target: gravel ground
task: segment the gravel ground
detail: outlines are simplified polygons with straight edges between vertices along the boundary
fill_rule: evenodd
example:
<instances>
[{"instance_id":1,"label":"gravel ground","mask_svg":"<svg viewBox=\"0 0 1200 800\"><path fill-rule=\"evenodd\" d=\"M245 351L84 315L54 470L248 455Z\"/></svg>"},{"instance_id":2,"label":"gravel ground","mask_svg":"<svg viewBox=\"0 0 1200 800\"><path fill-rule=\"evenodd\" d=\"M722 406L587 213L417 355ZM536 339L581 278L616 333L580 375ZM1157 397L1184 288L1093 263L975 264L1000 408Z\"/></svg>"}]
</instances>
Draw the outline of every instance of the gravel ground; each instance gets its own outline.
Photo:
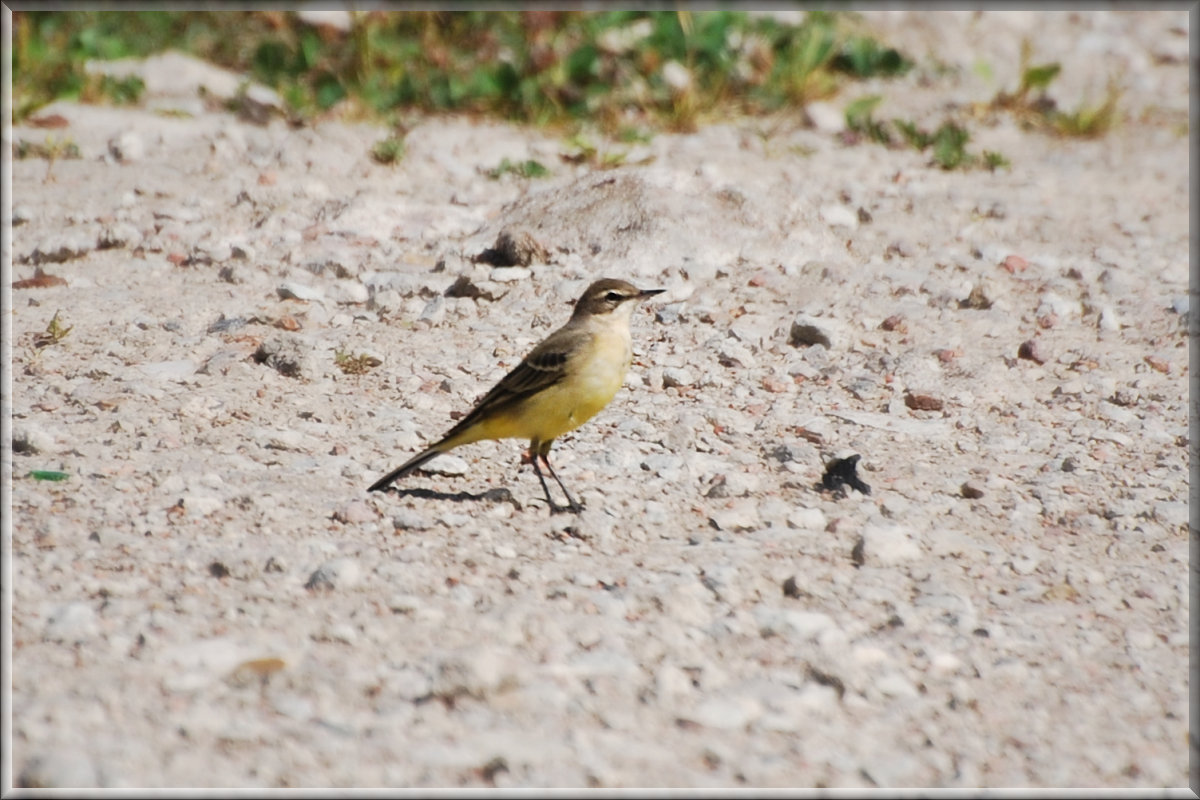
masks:
<instances>
[{"instance_id":1,"label":"gravel ground","mask_svg":"<svg viewBox=\"0 0 1200 800\"><path fill-rule=\"evenodd\" d=\"M150 91L139 109L55 104L65 129L14 128L13 141L71 137L82 159L12 161L11 281L43 277L9 292L12 445L3 465L10 480L11 786L1184 787L1188 782L1188 12L867 13L867 25L922 65L901 81L869 83L799 119L738 120L629 147L618 170L568 163L562 140L516 127L452 119L419 120L396 167L369 159L383 128L327 121L299 129L203 107L190 88L219 74L179 59L148 66L184 95ZM584 285L604 275L667 291L634 316L635 360L625 387L605 412L555 445L556 469L587 510L552 516L515 440L466 446L381 495L364 488L441 433L568 312ZM1052 93L1064 108L1099 96L1110 73L1121 79L1130 122L1098 140L1059 140L1002 119L974 124L969 149L1003 152L1012 169L942 172L916 151L843 141L839 109L856 94L884 94L878 114L936 128L948 105L984 102L1016 82L1021 37L1064 70ZM869 491L821 489L826 463L852 453ZM539 181L486 175L503 160L539 159L554 173ZM530 264L499 268L476 260L505 234ZM344 372L339 353L368 369Z\"/></svg>"}]
</instances>

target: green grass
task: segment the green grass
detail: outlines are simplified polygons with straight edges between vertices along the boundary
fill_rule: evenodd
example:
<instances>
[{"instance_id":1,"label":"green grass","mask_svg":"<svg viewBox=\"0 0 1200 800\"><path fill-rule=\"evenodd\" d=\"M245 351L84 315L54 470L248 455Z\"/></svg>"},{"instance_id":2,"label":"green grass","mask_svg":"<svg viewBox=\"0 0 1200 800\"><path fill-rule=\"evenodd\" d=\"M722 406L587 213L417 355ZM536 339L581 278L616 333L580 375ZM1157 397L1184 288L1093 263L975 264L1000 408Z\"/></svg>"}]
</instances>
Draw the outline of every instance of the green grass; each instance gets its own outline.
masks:
<instances>
[{"instance_id":1,"label":"green grass","mask_svg":"<svg viewBox=\"0 0 1200 800\"><path fill-rule=\"evenodd\" d=\"M850 103L845 110L847 130L851 137L862 137L883 145L893 147L905 145L920 151L930 150L932 163L944 170L949 170L981 166L991 171L1011 165L1003 155L992 151L986 151L981 155L972 154L965 148L971 136L964 126L953 120L946 119L932 132L919 127L913 121L896 118L889 122L875 119L873 112L883 98L877 95L870 95Z\"/></svg>"},{"instance_id":2,"label":"green grass","mask_svg":"<svg viewBox=\"0 0 1200 800\"><path fill-rule=\"evenodd\" d=\"M345 34L311 27L286 11L14 11L13 97L16 122L56 98L133 103L141 91L140 84L85 74L87 60L144 57L172 47L275 88L301 119L334 110L347 116L385 118L406 110L484 114L535 125L597 124L604 134L645 136L647 131L692 128L710 118L762 113L833 94L847 82L867 77L902 75L912 63L896 50L853 31L852 19L843 14L813 11L796 27L734 11L552 11L368 12L357 15L351 30ZM686 76L682 85L667 78L677 73Z\"/></svg>"}]
</instances>

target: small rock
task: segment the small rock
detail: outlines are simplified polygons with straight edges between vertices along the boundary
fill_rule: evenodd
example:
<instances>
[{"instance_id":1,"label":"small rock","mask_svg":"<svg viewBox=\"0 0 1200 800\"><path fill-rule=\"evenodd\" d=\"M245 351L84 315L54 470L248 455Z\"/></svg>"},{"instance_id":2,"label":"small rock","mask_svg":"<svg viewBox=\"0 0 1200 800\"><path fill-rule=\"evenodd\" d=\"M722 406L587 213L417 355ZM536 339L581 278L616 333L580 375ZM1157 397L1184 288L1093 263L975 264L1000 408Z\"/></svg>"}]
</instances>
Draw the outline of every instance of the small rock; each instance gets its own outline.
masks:
<instances>
[{"instance_id":1,"label":"small rock","mask_svg":"<svg viewBox=\"0 0 1200 800\"><path fill-rule=\"evenodd\" d=\"M69 746L61 746L48 751L36 754L27 761L16 780L16 787L32 789L84 789L101 787L97 770L94 762L88 753Z\"/></svg>"},{"instance_id":2,"label":"small rock","mask_svg":"<svg viewBox=\"0 0 1200 800\"><path fill-rule=\"evenodd\" d=\"M370 298L369 290L360 281L347 279L338 281L335 285L334 299L341 304L366 304Z\"/></svg>"},{"instance_id":3,"label":"small rock","mask_svg":"<svg viewBox=\"0 0 1200 800\"><path fill-rule=\"evenodd\" d=\"M720 344L717 351L718 361L723 367L752 369L757 366L757 361L746 347L735 341L726 340Z\"/></svg>"},{"instance_id":4,"label":"small rock","mask_svg":"<svg viewBox=\"0 0 1200 800\"><path fill-rule=\"evenodd\" d=\"M693 78L691 71L678 61L672 60L664 64L661 71L663 82L675 92L680 94L688 92L692 88Z\"/></svg>"},{"instance_id":5,"label":"small rock","mask_svg":"<svg viewBox=\"0 0 1200 800\"><path fill-rule=\"evenodd\" d=\"M1113 307L1105 305L1101 308L1098 321L1098 325L1099 329L1107 331L1119 331L1122 326L1119 318Z\"/></svg>"},{"instance_id":6,"label":"small rock","mask_svg":"<svg viewBox=\"0 0 1200 800\"><path fill-rule=\"evenodd\" d=\"M445 657L438 663L431 689L432 695L449 699L465 695L480 699L516 685L517 681L506 657L494 647L480 646L453 653Z\"/></svg>"},{"instance_id":7,"label":"small rock","mask_svg":"<svg viewBox=\"0 0 1200 800\"><path fill-rule=\"evenodd\" d=\"M805 104L804 112L810 124L818 131L835 134L842 132L846 126L845 114L833 104L825 101L816 101Z\"/></svg>"},{"instance_id":8,"label":"small rock","mask_svg":"<svg viewBox=\"0 0 1200 800\"><path fill-rule=\"evenodd\" d=\"M306 589L327 591L335 589L347 589L358 583L361 578L361 569L356 561L350 558L338 558L325 563L312 573L305 585Z\"/></svg>"},{"instance_id":9,"label":"small rock","mask_svg":"<svg viewBox=\"0 0 1200 800\"><path fill-rule=\"evenodd\" d=\"M89 604L82 602L74 602L59 606L52 613L47 622L44 638L48 641L70 644L85 641L95 636L99 629L97 615Z\"/></svg>"},{"instance_id":10,"label":"small rock","mask_svg":"<svg viewBox=\"0 0 1200 800\"><path fill-rule=\"evenodd\" d=\"M509 283L521 281L530 278L532 273L528 268L522 267L497 267L492 269L489 275L489 280L501 283Z\"/></svg>"},{"instance_id":11,"label":"small rock","mask_svg":"<svg viewBox=\"0 0 1200 800\"><path fill-rule=\"evenodd\" d=\"M987 294L982 285L977 285L972 289L967 297L959 301L959 307L963 309L985 310L989 309L993 305L993 301Z\"/></svg>"},{"instance_id":12,"label":"small rock","mask_svg":"<svg viewBox=\"0 0 1200 800\"><path fill-rule=\"evenodd\" d=\"M1082 304L1077 300L1068 300L1053 292L1047 292L1042 297L1036 312L1037 315L1054 314L1057 318L1066 319L1080 316L1082 312Z\"/></svg>"},{"instance_id":13,"label":"small rock","mask_svg":"<svg viewBox=\"0 0 1200 800\"><path fill-rule=\"evenodd\" d=\"M807 459L809 453L809 449L802 445L793 443L786 443L778 445L771 450L769 454L772 458L784 463L791 462L801 462Z\"/></svg>"},{"instance_id":14,"label":"small rock","mask_svg":"<svg viewBox=\"0 0 1200 800\"><path fill-rule=\"evenodd\" d=\"M983 497L984 491L976 482L968 480L961 485L960 490L961 496L967 499L978 499Z\"/></svg>"},{"instance_id":15,"label":"small rock","mask_svg":"<svg viewBox=\"0 0 1200 800\"><path fill-rule=\"evenodd\" d=\"M942 411L945 403L939 398L925 394L914 394L911 392L906 392L904 399L906 405L909 409L927 411Z\"/></svg>"},{"instance_id":16,"label":"small rock","mask_svg":"<svg viewBox=\"0 0 1200 800\"><path fill-rule=\"evenodd\" d=\"M184 381L195 374L198 367L194 362L186 359L138 365L138 370L148 378L166 381Z\"/></svg>"},{"instance_id":17,"label":"small rock","mask_svg":"<svg viewBox=\"0 0 1200 800\"><path fill-rule=\"evenodd\" d=\"M53 450L55 446L55 441L53 437L41 428L22 422L18 422L13 425L12 438L12 449L14 453L25 454L32 454L47 453Z\"/></svg>"},{"instance_id":18,"label":"small rock","mask_svg":"<svg viewBox=\"0 0 1200 800\"><path fill-rule=\"evenodd\" d=\"M859 219L855 211L844 205L831 204L822 206L819 213L822 220L831 227L840 227L855 230L859 224Z\"/></svg>"},{"instance_id":19,"label":"small rock","mask_svg":"<svg viewBox=\"0 0 1200 800\"><path fill-rule=\"evenodd\" d=\"M1018 556L1013 558L1010 564L1014 572L1023 576L1029 575L1036 571L1040 561L1037 557L1029 556Z\"/></svg>"},{"instance_id":20,"label":"small rock","mask_svg":"<svg viewBox=\"0 0 1200 800\"><path fill-rule=\"evenodd\" d=\"M418 321L423 321L432 326L438 325L444 320L446 311L446 303L444 295L437 295L428 302L418 317Z\"/></svg>"},{"instance_id":21,"label":"small rock","mask_svg":"<svg viewBox=\"0 0 1200 800\"><path fill-rule=\"evenodd\" d=\"M1186 528L1189 523L1189 506L1187 502L1171 501L1165 501L1154 505L1154 518L1169 526L1177 528Z\"/></svg>"},{"instance_id":22,"label":"small rock","mask_svg":"<svg viewBox=\"0 0 1200 800\"><path fill-rule=\"evenodd\" d=\"M118 162L125 163L138 161L144 158L146 149L144 141L139 133L132 130L128 130L109 140L108 145L109 152Z\"/></svg>"},{"instance_id":23,"label":"small rock","mask_svg":"<svg viewBox=\"0 0 1200 800\"><path fill-rule=\"evenodd\" d=\"M527 231L512 231L505 229L499 234L493 247L486 249L474 257L474 261L499 267L528 266L535 263L543 264L548 261L549 255L545 247Z\"/></svg>"},{"instance_id":24,"label":"small rock","mask_svg":"<svg viewBox=\"0 0 1200 800\"><path fill-rule=\"evenodd\" d=\"M1029 262L1024 258L1018 255L1013 254L1007 256L1000 265L1011 274L1015 274L1019 272L1023 272L1029 267Z\"/></svg>"},{"instance_id":25,"label":"small rock","mask_svg":"<svg viewBox=\"0 0 1200 800\"><path fill-rule=\"evenodd\" d=\"M847 492L846 487L852 488L865 495L870 493L870 486L861 479L857 471L857 465L861 458L861 454L851 454L846 456L831 460L827 465L822 477L822 487L829 491L840 491L844 496Z\"/></svg>"},{"instance_id":26,"label":"small rock","mask_svg":"<svg viewBox=\"0 0 1200 800\"><path fill-rule=\"evenodd\" d=\"M762 388L766 391L773 393L782 393L787 391L794 386L794 382L777 376L773 374L769 374L764 376L761 382Z\"/></svg>"},{"instance_id":27,"label":"small rock","mask_svg":"<svg viewBox=\"0 0 1200 800\"><path fill-rule=\"evenodd\" d=\"M827 522L824 512L818 508L796 508L787 516L787 523L790 527L803 530L820 531L825 529Z\"/></svg>"},{"instance_id":28,"label":"small rock","mask_svg":"<svg viewBox=\"0 0 1200 800\"><path fill-rule=\"evenodd\" d=\"M311 377L313 372L313 359L310 345L298 336L284 333L268 337L259 346L253 356L255 363L265 364L286 377Z\"/></svg>"},{"instance_id":29,"label":"small rock","mask_svg":"<svg viewBox=\"0 0 1200 800\"><path fill-rule=\"evenodd\" d=\"M306 286L294 281L286 281L278 287L277 291L280 297L284 299L295 299L305 301L318 301L324 299L324 291L318 288Z\"/></svg>"},{"instance_id":30,"label":"small rock","mask_svg":"<svg viewBox=\"0 0 1200 800\"><path fill-rule=\"evenodd\" d=\"M664 388L677 387L688 387L693 385L695 380L691 372L684 368L669 367L662 370L662 383Z\"/></svg>"},{"instance_id":31,"label":"small rock","mask_svg":"<svg viewBox=\"0 0 1200 800\"><path fill-rule=\"evenodd\" d=\"M402 509L394 514L392 519L393 527L397 530L423 530L432 527L433 523L430 519L416 511L411 509Z\"/></svg>"},{"instance_id":32,"label":"small rock","mask_svg":"<svg viewBox=\"0 0 1200 800\"><path fill-rule=\"evenodd\" d=\"M362 524L370 522L377 518L377 514L367 502L360 500L353 500L336 509L333 514L333 520L348 524Z\"/></svg>"},{"instance_id":33,"label":"small rock","mask_svg":"<svg viewBox=\"0 0 1200 800\"><path fill-rule=\"evenodd\" d=\"M98 249L126 248L133 249L142 242L142 235L136 227L126 222L115 222L104 227L99 236L96 245Z\"/></svg>"},{"instance_id":34,"label":"small rock","mask_svg":"<svg viewBox=\"0 0 1200 800\"><path fill-rule=\"evenodd\" d=\"M1036 339L1030 339L1025 341L1019 346L1017 354L1019 358L1033 361L1039 365L1045 363L1044 358L1040 355L1038 343Z\"/></svg>"},{"instance_id":35,"label":"small rock","mask_svg":"<svg viewBox=\"0 0 1200 800\"><path fill-rule=\"evenodd\" d=\"M745 500L734 504L730 507L721 509L711 513L708 521L718 530L733 532L738 531L753 530L761 527L761 521L756 501L752 500Z\"/></svg>"},{"instance_id":36,"label":"small rock","mask_svg":"<svg viewBox=\"0 0 1200 800\"><path fill-rule=\"evenodd\" d=\"M1176 314L1183 315L1188 315L1190 308L1190 297L1187 295L1177 295L1171 299L1170 307Z\"/></svg>"},{"instance_id":37,"label":"small rock","mask_svg":"<svg viewBox=\"0 0 1200 800\"><path fill-rule=\"evenodd\" d=\"M420 467L421 471L432 474L448 476L461 476L467 473L469 466L464 459L456 455L443 453Z\"/></svg>"},{"instance_id":38,"label":"small rock","mask_svg":"<svg viewBox=\"0 0 1200 800\"><path fill-rule=\"evenodd\" d=\"M703 701L691 716L692 721L710 728L721 730L741 730L762 716L764 710L762 705L752 697L736 696L734 697L716 697Z\"/></svg>"},{"instance_id":39,"label":"small rock","mask_svg":"<svg viewBox=\"0 0 1200 800\"><path fill-rule=\"evenodd\" d=\"M100 237L85 230L76 230L65 233L59 234L39 244L28 258L29 263L36 265L47 263L60 263L79 258L94 250Z\"/></svg>"},{"instance_id":40,"label":"small rock","mask_svg":"<svg viewBox=\"0 0 1200 800\"><path fill-rule=\"evenodd\" d=\"M1160 373L1167 374L1171 372L1172 366L1170 362L1155 355L1146 355L1144 360L1149 366Z\"/></svg>"},{"instance_id":41,"label":"small rock","mask_svg":"<svg viewBox=\"0 0 1200 800\"><path fill-rule=\"evenodd\" d=\"M809 346L817 344L823 345L827 349L833 349L833 336L829 325L823 321L805 314L799 314L793 320L789 334L789 343L794 346Z\"/></svg>"},{"instance_id":42,"label":"small rock","mask_svg":"<svg viewBox=\"0 0 1200 800\"><path fill-rule=\"evenodd\" d=\"M868 523L862 531L863 555L867 560L885 566L895 565L920 558L922 554L921 548L908 529L900 526L881 523Z\"/></svg>"}]
</instances>

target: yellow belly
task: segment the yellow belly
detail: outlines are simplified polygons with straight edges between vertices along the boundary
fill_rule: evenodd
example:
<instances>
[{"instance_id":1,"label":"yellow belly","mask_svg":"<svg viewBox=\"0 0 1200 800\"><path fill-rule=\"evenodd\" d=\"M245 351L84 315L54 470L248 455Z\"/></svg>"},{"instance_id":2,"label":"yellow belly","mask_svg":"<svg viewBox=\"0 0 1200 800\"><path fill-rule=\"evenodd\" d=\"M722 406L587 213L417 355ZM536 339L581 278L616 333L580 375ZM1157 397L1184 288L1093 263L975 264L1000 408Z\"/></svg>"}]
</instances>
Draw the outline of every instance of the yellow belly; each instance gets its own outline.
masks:
<instances>
[{"instance_id":1,"label":"yellow belly","mask_svg":"<svg viewBox=\"0 0 1200 800\"><path fill-rule=\"evenodd\" d=\"M477 424L457 445L486 439L521 438L539 442L548 442L580 426L604 408L621 388L631 357L627 337L597 337L578 362L569 366L566 378L521 403Z\"/></svg>"}]
</instances>

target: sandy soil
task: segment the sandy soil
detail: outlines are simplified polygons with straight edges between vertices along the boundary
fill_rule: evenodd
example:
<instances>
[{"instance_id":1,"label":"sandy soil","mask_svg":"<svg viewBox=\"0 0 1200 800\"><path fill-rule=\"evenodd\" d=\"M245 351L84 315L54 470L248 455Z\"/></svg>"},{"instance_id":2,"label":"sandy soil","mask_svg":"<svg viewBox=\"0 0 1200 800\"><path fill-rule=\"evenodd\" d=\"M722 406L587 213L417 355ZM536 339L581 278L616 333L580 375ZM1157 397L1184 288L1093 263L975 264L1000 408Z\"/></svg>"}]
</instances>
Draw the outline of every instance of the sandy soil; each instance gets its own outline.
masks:
<instances>
[{"instance_id":1,"label":"sandy soil","mask_svg":"<svg viewBox=\"0 0 1200 800\"><path fill-rule=\"evenodd\" d=\"M1188 15L1177 12L875 13L865 24L921 63L906 79L861 85L811 115L735 121L628 147L618 170L568 163L571 146L538 131L453 119L419 120L399 166L376 165L368 152L387 132L371 125L256 123L183 97L150 94L139 109L54 105L67 128L15 128L13 141L70 137L82 159L12 161L11 278L51 284L9 291L5 322L11 369L10 540L12 735L7 786L175 786L1184 787L1188 781ZM551 516L517 441L476 444L439 459L389 493L366 495L366 486L434 438L565 317L581 288L602 275L668 291L634 318L635 364L612 406L555 446L556 469L587 511ZM1122 81L1127 122L1100 140L1057 140L1002 117L973 124L969 150L1003 152L1011 169L942 172L916 151L845 141L837 129L843 104L864 93L884 95L878 114L936 127L948 111L1015 87L1021 38L1064 69L1052 93L1064 108L1099 97L1110 74ZM506 231L545 248L529 266L495 267L473 261ZM870 493L821 491L826 462L853 452ZM487 176L503 160L538 159L553 171L542 180ZM361 375L342 371L339 353L378 364ZM65 337L46 335L55 313Z\"/></svg>"}]
</instances>

